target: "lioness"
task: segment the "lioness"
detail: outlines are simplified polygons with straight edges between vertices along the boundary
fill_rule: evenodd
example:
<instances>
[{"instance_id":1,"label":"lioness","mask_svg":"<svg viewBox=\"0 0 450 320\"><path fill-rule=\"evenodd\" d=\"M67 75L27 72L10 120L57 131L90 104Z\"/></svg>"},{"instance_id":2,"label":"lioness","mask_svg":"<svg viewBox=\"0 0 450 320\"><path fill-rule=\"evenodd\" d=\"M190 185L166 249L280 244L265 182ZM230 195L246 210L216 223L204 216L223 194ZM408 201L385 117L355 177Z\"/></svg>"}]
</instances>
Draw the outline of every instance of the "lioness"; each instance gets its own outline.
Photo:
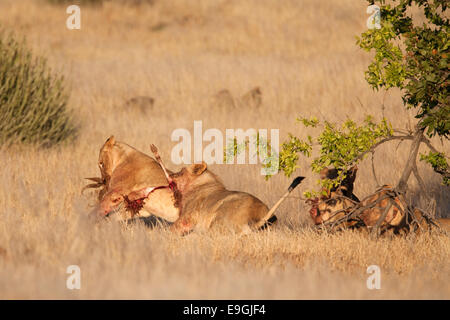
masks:
<instances>
[{"instance_id":1,"label":"lioness","mask_svg":"<svg viewBox=\"0 0 450 320\"><path fill-rule=\"evenodd\" d=\"M260 200L252 195L244 192L234 191L227 190L218 177L213 173L207 169L207 164L203 162L200 164L195 164L169 176L175 183L181 195L181 209L180 218L171 226L175 232L182 234L188 233L193 230L206 230L215 226L230 229L238 233L248 233L249 231L258 229L271 224L276 221L276 216L273 216L276 206L271 210Z\"/></svg>"},{"instance_id":2,"label":"lioness","mask_svg":"<svg viewBox=\"0 0 450 320\"><path fill-rule=\"evenodd\" d=\"M165 174L159 164L151 157L124 143L116 141L113 135L106 140L100 151L98 162L102 178L97 180L100 182L86 187L102 187L99 196L100 203L94 212L101 216L107 216L115 213L126 200L132 201L137 199L136 191L142 190L144 187L147 192L145 201L142 201L142 208L135 209L143 218L153 214L170 222L176 221L179 216L179 210L174 204L174 199L172 191L167 187L168 185ZM123 219L130 218L117 215L117 219Z\"/></svg>"},{"instance_id":3,"label":"lioness","mask_svg":"<svg viewBox=\"0 0 450 320\"><path fill-rule=\"evenodd\" d=\"M246 107L256 109L260 108L262 104L262 92L260 88L261 87L256 87L251 90L242 96L240 101L243 105L243 107Z\"/></svg>"},{"instance_id":4,"label":"lioness","mask_svg":"<svg viewBox=\"0 0 450 320\"><path fill-rule=\"evenodd\" d=\"M223 89L213 96L212 101L212 106L221 109L225 110L234 109L236 105L235 101L232 95L229 90L225 89Z\"/></svg>"},{"instance_id":5,"label":"lioness","mask_svg":"<svg viewBox=\"0 0 450 320\"><path fill-rule=\"evenodd\" d=\"M145 114L149 113L152 109L154 105L154 98L146 96L138 96L130 99L125 102L124 107L125 110L138 110L142 113Z\"/></svg>"},{"instance_id":6,"label":"lioness","mask_svg":"<svg viewBox=\"0 0 450 320\"><path fill-rule=\"evenodd\" d=\"M252 195L244 192L234 191L227 190L219 178L207 168L206 162L200 164L194 164L188 167L182 168L179 172L167 175L168 182L175 187L179 198L180 216L178 220L171 226L171 230L180 234L185 234L194 230L199 231L203 231L215 227L231 230L238 233L245 233L262 228L271 224L277 220L273 214L277 208L288 195L305 177L298 177L293 182L286 193L271 210L260 200ZM155 154L157 160L164 169L164 166L157 152L156 147L152 146L152 150Z\"/></svg>"},{"instance_id":7,"label":"lioness","mask_svg":"<svg viewBox=\"0 0 450 320\"><path fill-rule=\"evenodd\" d=\"M262 106L262 92L260 87L255 87L246 93L240 98L234 98L230 91L226 89L220 91L212 97L211 106L219 109L223 109L228 110L237 108L242 109L252 109L256 110Z\"/></svg>"}]
</instances>

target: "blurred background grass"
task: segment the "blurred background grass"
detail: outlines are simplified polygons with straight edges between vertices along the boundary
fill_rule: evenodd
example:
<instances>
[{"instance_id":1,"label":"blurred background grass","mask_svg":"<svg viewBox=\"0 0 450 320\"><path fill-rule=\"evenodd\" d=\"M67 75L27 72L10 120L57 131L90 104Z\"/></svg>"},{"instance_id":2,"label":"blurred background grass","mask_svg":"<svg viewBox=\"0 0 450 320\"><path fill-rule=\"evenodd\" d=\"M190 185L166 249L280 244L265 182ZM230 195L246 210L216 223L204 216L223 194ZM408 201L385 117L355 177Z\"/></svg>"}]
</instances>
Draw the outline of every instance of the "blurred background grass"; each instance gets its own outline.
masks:
<instances>
[{"instance_id":1,"label":"blurred background grass","mask_svg":"<svg viewBox=\"0 0 450 320\"><path fill-rule=\"evenodd\" d=\"M450 244L447 236L434 235L415 238L374 241L350 232L334 235L319 235L310 231L308 208L299 198L304 190L313 187L317 178L309 172L309 160L303 159L297 173L308 177L278 211L279 225L270 232L252 235L241 239L216 234L178 238L161 229L151 230L138 226L124 228L112 223L96 226L88 225L83 219L96 199L94 195L80 196L85 177L98 175L97 160L99 148L110 134L148 153L149 143L155 143L168 166L177 169L170 161L170 153L175 143L169 138L176 128L193 129L193 120L203 120L203 128L280 129L281 142L291 132L299 136L313 134L295 123L295 117L316 115L322 119L339 122L348 117L360 122L369 113L380 119L384 113L396 127L411 127L414 111L403 108L399 92L373 92L364 80L364 72L371 57L357 48L354 37L366 29L366 2L350 0L333 1L249 0L154 1L150 4L132 5L109 1L100 6L82 6L81 11L81 30L67 30L65 7L52 5L45 0L0 1L0 19L4 28L27 38L27 43L36 55L47 57L49 66L64 76L71 91L68 108L80 125L78 139L63 147L46 150L16 146L1 149L0 228L0 289L1 297L55 298L450 298L448 283ZM228 188L252 193L271 207L291 182L280 174L266 182L257 165L212 165L211 169L221 177ZM378 179L383 183L396 183L409 146L405 143L385 145L375 156ZM225 88L238 98L257 85L262 89L262 106L260 110L246 108L235 111L213 108L210 102L216 93ZM438 216L449 214L449 193L440 184L440 179L426 165L420 165L429 192L436 200ZM360 167L354 192L362 198L376 188L368 158ZM65 289L66 266L79 264L82 271L82 291L74 292ZM381 292L366 289L366 267L372 264L381 265L383 277ZM144 115L139 109L125 108L125 102L135 96L151 96L155 105ZM428 205L418 192L416 182L411 177L411 200L422 206Z\"/></svg>"}]
</instances>

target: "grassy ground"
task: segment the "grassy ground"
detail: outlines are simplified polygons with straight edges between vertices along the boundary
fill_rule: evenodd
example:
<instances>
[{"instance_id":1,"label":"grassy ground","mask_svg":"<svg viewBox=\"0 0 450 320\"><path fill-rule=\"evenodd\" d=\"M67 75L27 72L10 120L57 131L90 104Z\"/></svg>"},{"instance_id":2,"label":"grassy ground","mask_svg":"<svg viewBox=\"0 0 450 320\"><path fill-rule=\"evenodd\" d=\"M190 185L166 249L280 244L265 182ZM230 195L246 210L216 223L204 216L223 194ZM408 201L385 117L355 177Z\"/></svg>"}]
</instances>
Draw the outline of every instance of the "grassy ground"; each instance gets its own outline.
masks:
<instances>
[{"instance_id":1,"label":"grassy ground","mask_svg":"<svg viewBox=\"0 0 450 320\"><path fill-rule=\"evenodd\" d=\"M280 141L290 133L307 135L295 122L295 117L315 115L331 121L342 121L348 116L360 121L368 112L381 119L381 105L395 127L407 127L413 114L402 107L399 91L374 93L365 82L363 73L371 57L357 48L354 37L366 29L365 1L343 0L338 2L310 0L300 1L257 0L251 1L154 1L154 5L130 6L107 3L101 7L82 7L82 29L77 31L66 30L66 8L49 5L44 1L24 1L2 0L0 4L0 20L3 27L25 37L35 51L47 56L53 69L65 75L72 89L71 105L82 129L76 144L55 150L37 150L21 147L0 150L0 298L269 298L346 298L367 299L390 298L426 298L449 299L450 243L448 236L435 234L406 238L372 240L360 234L347 232L334 235L318 234L312 230L307 208L299 199L301 192L313 186L316 178L308 173L308 161L303 159L298 173L308 177L278 211L279 223L273 230L239 238L217 234L195 235L179 238L160 228L150 229L142 225L122 226L115 223L92 225L85 218L95 200L94 194L80 195L84 177L99 175L96 163L100 146L110 134L146 152L150 143L157 144L169 168L179 168L170 162L170 151L176 143L170 140L171 132L178 128L193 129L193 120L203 120L203 128L255 128L280 129ZM280 174L266 182L260 174L258 165L211 165L230 189L251 192L271 207L291 182ZM211 109L211 97L220 90L227 89L235 96L239 96L259 85L263 96L262 111L247 109L232 112ZM409 147L406 143L387 145L375 155L378 179L383 183L396 183ZM430 169L421 165L428 191L436 200L436 216L447 216L450 210L450 195ZM356 194L363 197L375 189L370 163L367 159L360 168L355 188ZM147 94L155 99L154 110L146 115L122 107L126 99ZM79 264L82 274L82 289L71 291L66 288L66 267ZM381 290L368 290L366 268L373 264L380 266L382 273ZM411 178L411 201L422 206L427 204L416 189L416 182Z\"/></svg>"}]
</instances>

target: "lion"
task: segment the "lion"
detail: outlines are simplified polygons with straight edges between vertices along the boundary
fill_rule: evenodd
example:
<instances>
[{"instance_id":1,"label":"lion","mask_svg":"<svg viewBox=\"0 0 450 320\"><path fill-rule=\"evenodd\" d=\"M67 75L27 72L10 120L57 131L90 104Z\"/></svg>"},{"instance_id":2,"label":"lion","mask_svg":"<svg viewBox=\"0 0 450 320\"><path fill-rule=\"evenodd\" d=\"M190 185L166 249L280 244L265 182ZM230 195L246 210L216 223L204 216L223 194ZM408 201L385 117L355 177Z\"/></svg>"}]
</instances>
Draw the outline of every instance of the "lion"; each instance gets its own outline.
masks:
<instances>
[{"instance_id":1,"label":"lion","mask_svg":"<svg viewBox=\"0 0 450 320\"><path fill-rule=\"evenodd\" d=\"M106 140L99 153L98 165L101 173L101 178L88 178L98 183L86 186L85 188L101 188L99 195L99 204L93 213L100 217L111 216L117 212L125 204L130 209L131 219L136 213L143 217L147 217L152 214L173 223L179 216L179 209L175 205L173 193L170 189L164 172L160 165L151 157L139 151L125 143L116 141L113 135ZM129 205L138 203L138 208ZM119 221L125 217L117 215ZM142 189L146 192L144 195Z\"/></svg>"},{"instance_id":2,"label":"lion","mask_svg":"<svg viewBox=\"0 0 450 320\"><path fill-rule=\"evenodd\" d=\"M260 88L261 87L255 87L241 97L240 102L246 107L256 109L260 108L262 104L262 92Z\"/></svg>"},{"instance_id":3,"label":"lion","mask_svg":"<svg viewBox=\"0 0 450 320\"><path fill-rule=\"evenodd\" d=\"M223 89L213 96L211 104L212 104L212 106L222 110L226 110L233 109L237 106L235 100L229 90L225 89Z\"/></svg>"},{"instance_id":4,"label":"lion","mask_svg":"<svg viewBox=\"0 0 450 320\"><path fill-rule=\"evenodd\" d=\"M246 234L252 231L266 228L274 223L277 219L274 212L291 191L305 178L297 177L292 183L283 197L270 209L260 200L251 194L244 192L227 190L219 177L208 169L206 162L183 168L178 172L166 175L169 184L174 186L175 192L179 198L180 217L171 227L172 232L183 235L194 231L204 231L214 228L230 231L241 234ZM165 168L157 152L156 147L152 145L152 150L161 167Z\"/></svg>"},{"instance_id":5,"label":"lion","mask_svg":"<svg viewBox=\"0 0 450 320\"><path fill-rule=\"evenodd\" d=\"M146 114L150 112L153 108L155 102L154 98L147 96L136 96L126 101L124 105L124 109L127 110L139 110L142 114Z\"/></svg>"},{"instance_id":6,"label":"lion","mask_svg":"<svg viewBox=\"0 0 450 320\"><path fill-rule=\"evenodd\" d=\"M243 95L239 98L234 98L229 90L225 89L221 90L212 97L211 106L220 109L228 110L237 109L246 109L244 108L253 109L257 109L261 107L262 103L262 92L260 87L255 87Z\"/></svg>"}]
</instances>

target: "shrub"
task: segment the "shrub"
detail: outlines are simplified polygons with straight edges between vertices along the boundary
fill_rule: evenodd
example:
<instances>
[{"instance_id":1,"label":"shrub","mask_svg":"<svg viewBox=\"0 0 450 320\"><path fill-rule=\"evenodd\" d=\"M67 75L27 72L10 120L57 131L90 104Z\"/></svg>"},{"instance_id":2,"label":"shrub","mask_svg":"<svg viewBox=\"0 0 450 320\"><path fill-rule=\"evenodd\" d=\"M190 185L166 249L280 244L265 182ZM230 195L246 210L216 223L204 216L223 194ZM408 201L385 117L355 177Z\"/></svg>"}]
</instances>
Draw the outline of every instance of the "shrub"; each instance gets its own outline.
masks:
<instances>
[{"instance_id":1,"label":"shrub","mask_svg":"<svg viewBox=\"0 0 450 320\"><path fill-rule=\"evenodd\" d=\"M71 114L67 111L68 93L64 86L63 77L53 74L47 64L46 59L39 57L33 57L32 53L26 46L24 41L16 41L13 35L0 32L0 145L19 142L36 144L43 146L51 146L76 135L76 128L73 124Z\"/></svg>"},{"instance_id":2,"label":"shrub","mask_svg":"<svg viewBox=\"0 0 450 320\"><path fill-rule=\"evenodd\" d=\"M344 181L351 167L363 160L368 154L373 154L380 145L394 140L401 141L412 141L407 159L395 191L405 194L410 176L414 175L425 195L426 189L417 167L420 144L424 144L429 150L429 154L420 154L420 160L427 162L442 177L443 185L450 186L450 166L447 162L448 156L434 147L428 137L438 136L444 141L448 141L450 134L450 118L449 89L450 77L448 59L450 54L448 0L399 0L395 1L375 0L367 0L368 4L379 6L381 20L380 28L367 30L356 40L359 47L374 54L372 62L365 73L366 79L370 86L375 90L396 88L401 90L403 103L406 109L416 109L414 131L407 128L391 128L387 118L377 124L369 118L361 125L347 119L342 128L327 122L321 123L316 119L299 119L305 127L315 127L322 124L322 132L316 137L308 136L306 141L291 134L280 150L279 167L289 177L298 167L300 155L311 157L313 149L319 149L319 156L311 162L312 171L317 173L330 165L340 173L334 181L322 178L319 190L328 190ZM408 13L413 6L422 12L427 22L420 23ZM307 196L314 196L318 192L307 192Z\"/></svg>"}]
</instances>

